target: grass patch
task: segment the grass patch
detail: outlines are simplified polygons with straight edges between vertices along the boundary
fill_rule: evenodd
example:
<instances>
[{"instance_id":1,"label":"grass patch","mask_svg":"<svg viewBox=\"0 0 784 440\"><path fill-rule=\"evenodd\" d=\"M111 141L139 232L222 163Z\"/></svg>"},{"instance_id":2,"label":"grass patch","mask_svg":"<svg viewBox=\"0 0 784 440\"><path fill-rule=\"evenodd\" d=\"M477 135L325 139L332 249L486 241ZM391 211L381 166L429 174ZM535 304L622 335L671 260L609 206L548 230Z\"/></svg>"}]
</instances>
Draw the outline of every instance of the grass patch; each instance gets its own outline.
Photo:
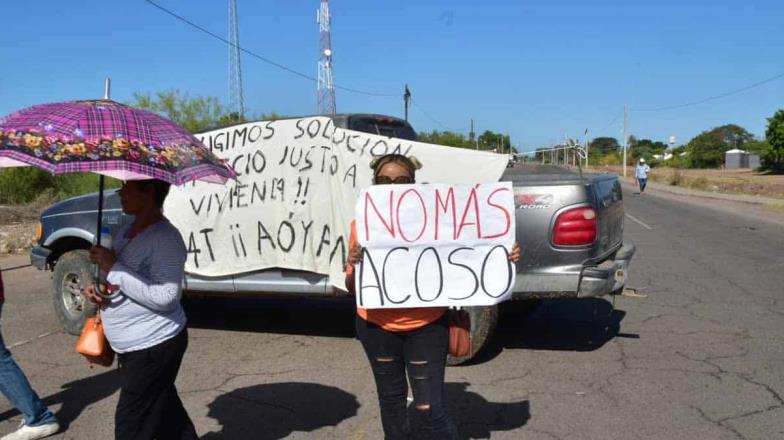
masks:
<instances>
[{"instance_id":1,"label":"grass patch","mask_svg":"<svg viewBox=\"0 0 784 440\"><path fill-rule=\"evenodd\" d=\"M684 173L681 171L677 169L673 169L670 174L667 180L667 183L673 186L681 186L683 183L684 177Z\"/></svg>"},{"instance_id":2,"label":"grass patch","mask_svg":"<svg viewBox=\"0 0 784 440\"><path fill-rule=\"evenodd\" d=\"M688 181L688 186L691 188L702 190L708 190L708 186L709 186L708 180L704 177L699 177L695 179L694 179L689 182Z\"/></svg>"}]
</instances>

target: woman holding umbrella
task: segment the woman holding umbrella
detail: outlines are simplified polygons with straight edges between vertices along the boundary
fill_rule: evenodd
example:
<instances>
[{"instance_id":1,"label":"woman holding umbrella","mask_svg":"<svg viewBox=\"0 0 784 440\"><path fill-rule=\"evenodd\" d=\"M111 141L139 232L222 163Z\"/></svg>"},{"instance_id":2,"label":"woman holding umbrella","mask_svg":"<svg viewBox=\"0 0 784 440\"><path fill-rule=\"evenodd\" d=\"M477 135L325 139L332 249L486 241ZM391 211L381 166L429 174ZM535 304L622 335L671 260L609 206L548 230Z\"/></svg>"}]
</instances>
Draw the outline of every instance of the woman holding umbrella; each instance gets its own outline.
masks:
<instances>
[{"instance_id":1,"label":"woman holding umbrella","mask_svg":"<svg viewBox=\"0 0 784 440\"><path fill-rule=\"evenodd\" d=\"M180 303L181 285L186 257L186 248L179 232L163 215L162 208L170 184L159 180L127 181L119 191L123 212L135 217L134 221L117 232L113 240L113 250L95 245L90 251L90 260L95 263L106 273L107 290L118 293L108 298L97 295L92 285L85 290L86 297L100 306L105 335L118 355L122 385L115 418L115 438L120 439L154 438L165 439L197 439L195 429L179 398L174 384L188 341L185 314Z\"/></svg>"},{"instance_id":2,"label":"woman holding umbrella","mask_svg":"<svg viewBox=\"0 0 784 440\"><path fill-rule=\"evenodd\" d=\"M196 180L221 183L236 176L235 172L183 128L158 115L104 99L37 105L0 119L0 166L36 166L52 173L95 172L101 175L101 193L104 174L125 181L120 193L123 211L136 217L133 223L122 228L114 235L112 250L98 245L91 249L90 258L108 277L98 290L93 286L85 288L85 295L102 308L102 321L107 339L118 355L121 381L121 391L115 418L115 439L143 439L160 438L197 439L194 426L183 407L174 384L187 344L186 318L180 303L180 287L187 252L180 234L163 216L162 207L171 184L179 185ZM101 194L99 200L96 236L100 238L103 198Z\"/></svg>"}]
</instances>

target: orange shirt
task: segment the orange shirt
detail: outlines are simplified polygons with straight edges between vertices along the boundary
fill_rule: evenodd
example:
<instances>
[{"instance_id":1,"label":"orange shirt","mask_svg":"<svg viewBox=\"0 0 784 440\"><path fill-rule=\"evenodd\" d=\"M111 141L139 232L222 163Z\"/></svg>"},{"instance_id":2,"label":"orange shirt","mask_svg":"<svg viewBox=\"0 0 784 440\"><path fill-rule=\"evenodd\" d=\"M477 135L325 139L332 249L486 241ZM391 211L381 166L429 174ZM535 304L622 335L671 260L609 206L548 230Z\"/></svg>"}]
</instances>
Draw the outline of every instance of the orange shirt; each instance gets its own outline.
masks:
<instances>
[{"instance_id":1,"label":"orange shirt","mask_svg":"<svg viewBox=\"0 0 784 440\"><path fill-rule=\"evenodd\" d=\"M367 309L358 307L357 310L358 315L365 320L377 325L388 331L397 332L410 331L420 328L437 320L446 312L446 307L427 307L405 308L373 309ZM357 242L356 223L352 220L351 229L351 234L349 240L349 249ZM354 271L354 267L348 263L346 269L346 273L351 275Z\"/></svg>"}]
</instances>

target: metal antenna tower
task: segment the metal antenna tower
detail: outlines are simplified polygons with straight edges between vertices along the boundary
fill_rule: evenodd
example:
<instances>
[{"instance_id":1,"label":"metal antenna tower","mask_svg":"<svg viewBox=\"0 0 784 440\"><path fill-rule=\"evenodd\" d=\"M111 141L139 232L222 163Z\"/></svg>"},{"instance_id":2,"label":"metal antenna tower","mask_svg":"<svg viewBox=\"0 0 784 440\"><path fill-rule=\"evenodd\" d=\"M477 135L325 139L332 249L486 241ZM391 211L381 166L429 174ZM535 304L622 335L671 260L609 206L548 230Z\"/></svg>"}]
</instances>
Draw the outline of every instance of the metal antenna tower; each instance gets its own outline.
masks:
<instances>
[{"instance_id":1,"label":"metal antenna tower","mask_svg":"<svg viewBox=\"0 0 784 440\"><path fill-rule=\"evenodd\" d=\"M240 57L240 51L237 12L237 4L236 0L229 0L229 71L228 75L229 85L229 110L232 118L239 120L244 117L244 103Z\"/></svg>"},{"instance_id":2,"label":"metal antenna tower","mask_svg":"<svg viewBox=\"0 0 784 440\"><path fill-rule=\"evenodd\" d=\"M317 113L324 115L334 115L336 111L335 96L331 42L331 16L328 4L328 0L321 0L320 8L317 12L317 23L319 24L320 42L320 48L318 66L317 99Z\"/></svg>"}]
</instances>

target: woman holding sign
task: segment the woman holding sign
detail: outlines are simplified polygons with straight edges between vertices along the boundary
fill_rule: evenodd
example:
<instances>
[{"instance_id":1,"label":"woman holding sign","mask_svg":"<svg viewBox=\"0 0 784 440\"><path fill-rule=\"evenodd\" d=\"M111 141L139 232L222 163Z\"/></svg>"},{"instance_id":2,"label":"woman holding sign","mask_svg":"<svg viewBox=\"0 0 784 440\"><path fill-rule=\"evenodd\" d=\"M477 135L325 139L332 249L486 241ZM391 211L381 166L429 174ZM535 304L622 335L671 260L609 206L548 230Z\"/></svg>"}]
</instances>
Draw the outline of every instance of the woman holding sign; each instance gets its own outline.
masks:
<instances>
[{"instance_id":1,"label":"woman holding sign","mask_svg":"<svg viewBox=\"0 0 784 440\"><path fill-rule=\"evenodd\" d=\"M448 321L445 307L433 307L364 309L359 306L357 310L356 331L370 362L376 383L383 428L387 439L407 439L411 437L407 408L408 382L411 386L416 412L422 420L421 430L436 438L458 439L457 428L447 415L443 401L444 378L448 346ZM375 184L415 184L415 171L422 166L416 158L395 154L377 157L371 164ZM355 293L354 266L360 262L363 251L357 240L356 224L352 223L346 281L348 292ZM508 256L515 263L519 258L519 248L516 243Z\"/></svg>"}]
</instances>

